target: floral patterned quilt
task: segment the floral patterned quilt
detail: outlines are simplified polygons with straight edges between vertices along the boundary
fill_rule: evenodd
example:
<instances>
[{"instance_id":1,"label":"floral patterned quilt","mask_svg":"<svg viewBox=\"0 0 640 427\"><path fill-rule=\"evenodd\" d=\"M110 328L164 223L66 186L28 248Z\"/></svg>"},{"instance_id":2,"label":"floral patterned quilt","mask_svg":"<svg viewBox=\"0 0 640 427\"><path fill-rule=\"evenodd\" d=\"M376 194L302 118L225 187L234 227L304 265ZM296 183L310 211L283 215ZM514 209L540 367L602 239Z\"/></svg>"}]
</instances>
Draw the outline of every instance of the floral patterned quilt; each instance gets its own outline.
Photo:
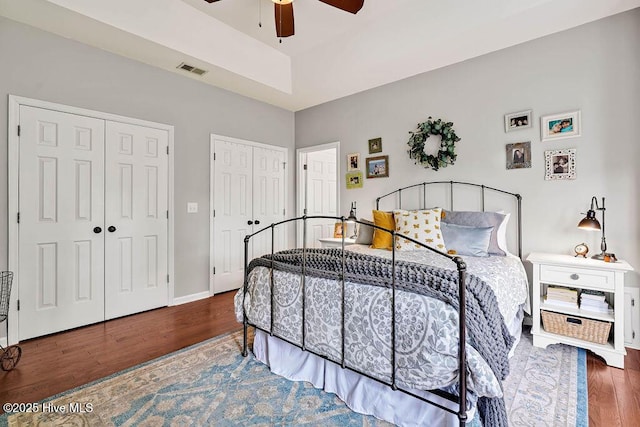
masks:
<instances>
[{"instance_id":1,"label":"floral patterned quilt","mask_svg":"<svg viewBox=\"0 0 640 427\"><path fill-rule=\"evenodd\" d=\"M433 298L399 290L396 294L396 383L402 387L430 390L454 386L457 381L458 321L457 311L443 302ZM344 353L346 366L391 383L391 290L383 287L345 282L345 334ZM341 281L308 276L305 281L305 347L340 363L342 354L341 301ZM481 258L465 257L468 271L484 280L494 291L498 300L499 310L509 323L528 296L526 275L519 259L514 257L497 257ZM274 270L273 276L275 304L273 308L274 316L273 333L296 344L302 345L302 288L300 274ZM257 266L250 272L248 292L243 299L242 288L235 297L236 316L241 322L243 300L249 322L267 331L271 330L271 286L270 269ZM480 396L502 397L500 383L487 363L472 346L467 346L469 378L470 403ZM450 261L428 251L402 252L405 261L421 261L445 268L456 269ZM354 244L348 249L359 251L366 250ZM390 256L390 251L382 251L384 256Z\"/></svg>"}]
</instances>

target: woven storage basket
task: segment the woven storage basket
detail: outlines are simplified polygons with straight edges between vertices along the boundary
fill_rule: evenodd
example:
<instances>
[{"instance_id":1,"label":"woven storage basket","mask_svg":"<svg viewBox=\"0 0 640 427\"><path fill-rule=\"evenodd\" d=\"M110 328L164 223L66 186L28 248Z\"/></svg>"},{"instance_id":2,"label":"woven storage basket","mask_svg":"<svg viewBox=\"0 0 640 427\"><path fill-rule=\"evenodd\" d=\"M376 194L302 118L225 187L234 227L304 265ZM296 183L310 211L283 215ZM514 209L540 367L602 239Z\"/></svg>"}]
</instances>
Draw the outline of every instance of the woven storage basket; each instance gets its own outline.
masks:
<instances>
[{"instance_id":1,"label":"woven storage basket","mask_svg":"<svg viewBox=\"0 0 640 427\"><path fill-rule=\"evenodd\" d=\"M607 343L611 326L610 322L594 320L575 316L570 316L563 314L541 310L543 325L544 330L551 333L558 334L596 343L603 344Z\"/></svg>"}]
</instances>

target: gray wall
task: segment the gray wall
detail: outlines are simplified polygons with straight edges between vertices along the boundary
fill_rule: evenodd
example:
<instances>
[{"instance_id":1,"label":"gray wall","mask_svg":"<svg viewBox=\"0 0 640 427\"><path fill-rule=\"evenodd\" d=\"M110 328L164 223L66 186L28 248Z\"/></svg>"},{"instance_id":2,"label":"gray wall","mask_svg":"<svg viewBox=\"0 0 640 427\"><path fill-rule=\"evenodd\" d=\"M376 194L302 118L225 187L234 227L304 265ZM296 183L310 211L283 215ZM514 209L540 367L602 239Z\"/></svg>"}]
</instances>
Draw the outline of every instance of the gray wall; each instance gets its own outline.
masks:
<instances>
[{"instance_id":1,"label":"gray wall","mask_svg":"<svg viewBox=\"0 0 640 427\"><path fill-rule=\"evenodd\" d=\"M174 125L175 135L175 295L179 297L208 290L209 238L209 134L215 133L289 148L289 164L294 165L294 113L200 83L196 81L32 28L0 17L0 117L0 163L2 170L7 171L7 95L11 94ZM0 175L0 243L0 269L7 269L7 172ZM290 167L288 180L289 212L294 212L294 167ZM186 214L186 201L199 202L199 213Z\"/></svg>"},{"instance_id":2,"label":"gray wall","mask_svg":"<svg viewBox=\"0 0 640 427\"><path fill-rule=\"evenodd\" d=\"M585 241L591 249L591 254L598 252L600 234L579 230L576 226L593 195L606 197L607 235L609 250L640 269L640 229L637 217L640 207L638 188L640 181L640 139L640 8L625 13L351 96L296 113L296 146L300 148L331 141L341 141L342 167L340 189L342 212L346 216L350 201L358 201L359 215L370 218L375 197L403 186L429 180L461 180L481 183L519 193L523 196L523 222L524 254L536 251L572 253L573 245ZM426 121L429 116L454 122L454 128L462 140L457 144L458 162L437 172L414 164L407 154L408 131L414 130L417 123ZM390 156L390 178L365 179L363 189L345 190L346 153L360 152L363 160L368 156L367 139L383 137L383 153ZM539 116L567 111L581 109L583 125L581 137L541 143ZM544 180L544 150L577 148L577 180L564 182ZM505 144L531 140L533 165L531 169L506 170ZM532 129L505 133L503 114L533 108L534 125ZM627 283L640 283L637 272L627 277Z\"/></svg>"}]
</instances>

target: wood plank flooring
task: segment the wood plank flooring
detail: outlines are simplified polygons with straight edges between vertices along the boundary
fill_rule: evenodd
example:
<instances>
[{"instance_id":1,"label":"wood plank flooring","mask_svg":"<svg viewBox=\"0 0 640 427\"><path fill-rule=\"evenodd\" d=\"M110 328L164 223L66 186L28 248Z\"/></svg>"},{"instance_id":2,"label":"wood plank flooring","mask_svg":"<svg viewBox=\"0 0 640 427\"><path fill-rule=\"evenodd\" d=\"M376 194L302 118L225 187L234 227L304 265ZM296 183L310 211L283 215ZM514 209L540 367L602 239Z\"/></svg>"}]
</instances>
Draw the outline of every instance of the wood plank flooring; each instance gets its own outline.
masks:
<instances>
[{"instance_id":1,"label":"wood plank flooring","mask_svg":"<svg viewBox=\"0 0 640 427\"><path fill-rule=\"evenodd\" d=\"M34 402L95 380L213 337L240 329L241 325L236 322L233 312L233 297L236 292L230 292L179 306L163 308L65 332L22 342L23 356L17 368L9 372L0 371L0 403L11 402ZM624 370L608 367L601 359L589 353L587 360L590 426L640 426L640 351L628 349Z\"/></svg>"}]
</instances>

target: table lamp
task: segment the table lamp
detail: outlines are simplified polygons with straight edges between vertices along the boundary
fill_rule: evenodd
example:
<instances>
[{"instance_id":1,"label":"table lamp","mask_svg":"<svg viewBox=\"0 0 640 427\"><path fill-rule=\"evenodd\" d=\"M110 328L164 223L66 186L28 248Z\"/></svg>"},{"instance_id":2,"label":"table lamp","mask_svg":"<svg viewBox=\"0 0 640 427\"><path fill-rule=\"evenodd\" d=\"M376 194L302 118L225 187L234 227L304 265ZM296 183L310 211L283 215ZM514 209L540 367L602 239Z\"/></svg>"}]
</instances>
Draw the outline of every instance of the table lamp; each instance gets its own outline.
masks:
<instances>
[{"instance_id":1,"label":"table lamp","mask_svg":"<svg viewBox=\"0 0 640 427\"><path fill-rule=\"evenodd\" d=\"M601 253L592 256L593 259L604 260L607 248L605 234L605 199L603 196L601 206L599 206L595 195L592 199L590 208L586 214L586 217L581 220L578 225L579 228L587 230L601 230L602 232L601 245L600 243ZM596 210L602 211L602 226L596 217Z\"/></svg>"}]
</instances>

